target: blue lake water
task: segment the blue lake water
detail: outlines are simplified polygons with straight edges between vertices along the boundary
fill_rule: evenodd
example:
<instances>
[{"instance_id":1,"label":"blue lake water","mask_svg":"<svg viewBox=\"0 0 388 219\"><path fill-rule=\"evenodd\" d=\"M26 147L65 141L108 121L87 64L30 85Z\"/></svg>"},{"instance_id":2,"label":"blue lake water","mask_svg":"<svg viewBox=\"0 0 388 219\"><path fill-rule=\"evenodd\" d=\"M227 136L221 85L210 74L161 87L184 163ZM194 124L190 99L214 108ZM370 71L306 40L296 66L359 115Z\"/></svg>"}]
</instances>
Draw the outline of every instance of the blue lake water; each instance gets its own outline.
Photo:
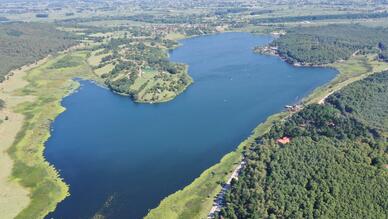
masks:
<instances>
[{"instance_id":1,"label":"blue lake water","mask_svg":"<svg viewBox=\"0 0 388 219\"><path fill-rule=\"evenodd\" d=\"M253 46L266 44L271 41L271 37L254 35L246 33L224 33L216 35L197 37L181 41L182 45L170 53L170 60L189 64L189 71L195 82L189 89L171 102L160 104L136 104L127 97L117 95L88 81L80 81L81 85L79 91L65 98L61 104L68 109L54 120L52 135L46 144L45 155L48 161L56 167L70 188L71 195L58 205L56 211L47 217L71 219L92 217L98 211L109 218L140 218L146 215L147 211L157 206L162 199L189 184L203 171L217 162L227 153L235 149L238 144L250 135L251 131L271 114L281 111L285 105L294 103L317 87L331 80L337 72L332 69L294 67L275 57L257 55L252 52Z\"/></svg>"}]
</instances>

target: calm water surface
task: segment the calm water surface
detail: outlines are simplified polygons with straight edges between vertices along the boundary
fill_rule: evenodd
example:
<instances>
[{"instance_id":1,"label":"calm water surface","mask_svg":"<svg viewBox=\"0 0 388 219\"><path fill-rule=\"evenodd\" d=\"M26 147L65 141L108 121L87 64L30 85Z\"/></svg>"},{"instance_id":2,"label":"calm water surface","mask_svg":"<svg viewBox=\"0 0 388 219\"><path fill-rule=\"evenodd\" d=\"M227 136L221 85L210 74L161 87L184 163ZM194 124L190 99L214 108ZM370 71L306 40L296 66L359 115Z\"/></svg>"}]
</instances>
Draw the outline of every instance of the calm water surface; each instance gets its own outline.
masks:
<instances>
[{"instance_id":1,"label":"calm water surface","mask_svg":"<svg viewBox=\"0 0 388 219\"><path fill-rule=\"evenodd\" d=\"M187 185L203 171L220 160L222 156L236 148L238 144L248 136L253 128L271 114L281 111L285 105L294 103L318 86L327 82L335 76L336 72L332 69L316 68L297 68L287 64L276 57L263 56L252 53L252 47L270 42L270 37L252 35L247 33L225 33L216 35L193 38L182 41L182 46L171 52L171 60L189 64L189 71L195 82L188 90L171 102L151 105L133 103L129 98L117 95L88 81L82 81L79 91L65 98L62 103L68 109L54 121L52 135L46 144L45 155L48 161L56 167L70 188L71 195L59 204L55 212L47 217L70 219L90 218L97 212L105 214L109 218L141 218L151 209L157 206L163 198Z\"/></svg>"}]
</instances>

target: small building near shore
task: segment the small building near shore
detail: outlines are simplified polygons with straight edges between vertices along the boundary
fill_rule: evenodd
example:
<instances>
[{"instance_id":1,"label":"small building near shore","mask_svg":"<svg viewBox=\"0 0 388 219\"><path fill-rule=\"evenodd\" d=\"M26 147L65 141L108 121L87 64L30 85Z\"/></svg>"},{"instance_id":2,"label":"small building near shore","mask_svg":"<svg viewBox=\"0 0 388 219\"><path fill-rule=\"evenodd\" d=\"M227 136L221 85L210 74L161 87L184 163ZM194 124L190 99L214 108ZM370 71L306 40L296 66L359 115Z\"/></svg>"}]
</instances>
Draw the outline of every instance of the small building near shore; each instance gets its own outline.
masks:
<instances>
[{"instance_id":1,"label":"small building near shore","mask_svg":"<svg viewBox=\"0 0 388 219\"><path fill-rule=\"evenodd\" d=\"M302 106L298 104L294 104L296 105L286 105L285 108L290 112L296 112L302 109Z\"/></svg>"}]
</instances>

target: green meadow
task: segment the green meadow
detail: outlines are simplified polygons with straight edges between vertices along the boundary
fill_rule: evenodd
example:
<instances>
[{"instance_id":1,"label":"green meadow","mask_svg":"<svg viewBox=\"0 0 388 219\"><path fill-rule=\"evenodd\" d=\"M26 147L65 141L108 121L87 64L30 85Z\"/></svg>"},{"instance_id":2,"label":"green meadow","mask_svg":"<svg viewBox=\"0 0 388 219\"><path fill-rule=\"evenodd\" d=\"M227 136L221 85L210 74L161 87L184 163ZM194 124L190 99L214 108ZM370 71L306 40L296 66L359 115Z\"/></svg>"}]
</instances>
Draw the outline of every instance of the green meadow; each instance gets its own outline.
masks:
<instances>
[{"instance_id":1,"label":"green meadow","mask_svg":"<svg viewBox=\"0 0 388 219\"><path fill-rule=\"evenodd\" d=\"M22 113L25 117L24 124L22 128L19 132L12 147L8 151L14 161L13 177L21 183L23 187L29 188L31 201L26 209L20 212L16 218L42 218L50 212L54 210L57 204L69 195L67 186L60 177L58 173L45 159L43 155L44 148L44 144L50 136L50 124L59 114L65 110L60 103L63 97L71 93L79 84L71 79L74 77L92 78L91 70L85 60L88 53L81 51L76 51L65 55L63 54L53 58L44 64L29 71L24 79L29 83L25 87L17 91L16 96L31 96L35 97L33 102L25 102L17 105L15 112Z\"/></svg>"}]
</instances>

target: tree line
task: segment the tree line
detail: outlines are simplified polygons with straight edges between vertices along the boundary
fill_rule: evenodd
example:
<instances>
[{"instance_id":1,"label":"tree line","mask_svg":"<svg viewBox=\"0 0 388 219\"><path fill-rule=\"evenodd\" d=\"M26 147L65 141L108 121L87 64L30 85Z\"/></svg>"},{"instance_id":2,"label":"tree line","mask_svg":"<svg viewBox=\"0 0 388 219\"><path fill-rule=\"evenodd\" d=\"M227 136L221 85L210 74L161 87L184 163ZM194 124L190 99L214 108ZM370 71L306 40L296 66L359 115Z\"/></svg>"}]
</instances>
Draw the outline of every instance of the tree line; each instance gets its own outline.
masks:
<instances>
[{"instance_id":1,"label":"tree line","mask_svg":"<svg viewBox=\"0 0 388 219\"><path fill-rule=\"evenodd\" d=\"M12 23L0 23L0 78L0 82L6 79L6 74L8 74L10 70L18 68L26 64L32 63L48 55L48 54L63 50L75 44L76 40L75 36L65 32L57 30L53 25L40 23L10 22Z\"/></svg>"},{"instance_id":2,"label":"tree line","mask_svg":"<svg viewBox=\"0 0 388 219\"><path fill-rule=\"evenodd\" d=\"M292 63L297 63L319 65L331 63L340 60L346 60L356 53L372 53L381 54L382 58L384 58L387 51L388 37L388 30L381 27L368 27L360 25L331 25L315 27L298 27L289 29L286 34L274 40L270 45L277 48L277 52L289 62Z\"/></svg>"}]
</instances>

